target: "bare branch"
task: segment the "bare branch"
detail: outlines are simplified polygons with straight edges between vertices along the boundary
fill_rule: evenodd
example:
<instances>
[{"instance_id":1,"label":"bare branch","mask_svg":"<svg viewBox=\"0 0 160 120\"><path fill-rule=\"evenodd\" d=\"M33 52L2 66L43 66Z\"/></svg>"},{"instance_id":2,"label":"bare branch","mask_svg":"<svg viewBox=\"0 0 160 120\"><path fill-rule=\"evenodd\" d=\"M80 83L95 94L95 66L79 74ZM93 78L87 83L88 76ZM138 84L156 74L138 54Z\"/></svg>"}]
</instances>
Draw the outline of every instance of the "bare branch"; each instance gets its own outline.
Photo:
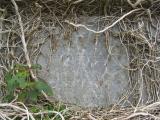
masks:
<instances>
[{"instance_id":1,"label":"bare branch","mask_svg":"<svg viewBox=\"0 0 160 120\"><path fill-rule=\"evenodd\" d=\"M83 2L85 0L78 0L74 2L73 3L73 4L77 4Z\"/></svg>"},{"instance_id":2,"label":"bare branch","mask_svg":"<svg viewBox=\"0 0 160 120\"><path fill-rule=\"evenodd\" d=\"M119 22L125 18L127 16L133 13L134 12L141 10L143 9L135 9L125 14L113 23L109 26L105 27L103 30L97 31L93 30L82 24L76 24L72 22L70 22L67 20L65 20L65 22L75 27L80 27L84 28L89 31L95 33L100 34L98 33L102 33L106 31L114 26Z\"/></svg>"},{"instance_id":3,"label":"bare branch","mask_svg":"<svg viewBox=\"0 0 160 120\"><path fill-rule=\"evenodd\" d=\"M23 49L27 63L28 67L31 68L31 63L28 52L27 48L27 44L26 43L24 31L23 27L23 23L19 12L18 7L15 1L16 0L11 0L11 1L14 6L16 14L17 14L20 27L21 33L21 37L20 35L23 46ZM30 71L31 75L34 80L37 80L37 78L34 74L32 70L30 68Z\"/></svg>"},{"instance_id":4,"label":"bare branch","mask_svg":"<svg viewBox=\"0 0 160 120\"><path fill-rule=\"evenodd\" d=\"M134 4L129 0L126 1L132 6L132 8L138 7L137 6L144 0L137 0Z\"/></svg>"}]
</instances>

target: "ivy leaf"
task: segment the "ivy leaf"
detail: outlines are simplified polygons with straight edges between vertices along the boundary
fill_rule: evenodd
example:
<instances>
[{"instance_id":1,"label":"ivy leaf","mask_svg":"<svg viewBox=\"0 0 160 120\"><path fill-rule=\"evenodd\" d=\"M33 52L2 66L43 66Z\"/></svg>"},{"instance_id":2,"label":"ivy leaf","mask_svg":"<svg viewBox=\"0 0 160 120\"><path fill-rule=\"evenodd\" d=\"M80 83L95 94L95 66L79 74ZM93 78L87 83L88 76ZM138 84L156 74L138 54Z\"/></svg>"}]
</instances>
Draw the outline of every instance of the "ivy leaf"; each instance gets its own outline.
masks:
<instances>
[{"instance_id":1,"label":"ivy leaf","mask_svg":"<svg viewBox=\"0 0 160 120\"><path fill-rule=\"evenodd\" d=\"M13 67L15 67L15 69L20 70L26 70L30 68L26 65L22 64L17 64ZM31 69L42 69L42 66L39 64L32 64L31 67Z\"/></svg>"},{"instance_id":2,"label":"ivy leaf","mask_svg":"<svg viewBox=\"0 0 160 120\"><path fill-rule=\"evenodd\" d=\"M27 96L26 91L21 91L23 92L19 93L18 98L19 101L24 102L26 100Z\"/></svg>"},{"instance_id":3,"label":"ivy leaf","mask_svg":"<svg viewBox=\"0 0 160 120\"><path fill-rule=\"evenodd\" d=\"M7 95L2 99L6 102L10 102L14 99L14 95L13 94L9 94Z\"/></svg>"},{"instance_id":4,"label":"ivy leaf","mask_svg":"<svg viewBox=\"0 0 160 120\"><path fill-rule=\"evenodd\" d=\"M14 90L18 87L18 83L17 83L16 79L13 79L13 78L7 81L7 90L10 94L11 93L13 92L14 94Z\"/></svg>"},{"instance_id":5,"label":"ivy leaf","mask_svg":"<svg viewBox=\"0 0 160 120\"><path fill-rule=\"evenodd\" d=\"M53 94L52 90L48 84L41 80L42 81L38 80L40 81L36 81L35 86L36 84L36 88L39 92L44 91L47 95L52 96Z\"/></svg>"},{"instance_id":6,"label":"ivy leaf","mask_svg":"<svg viewBox=\"0 0 160 120\"><path fill-rule=\"evenodd\" d=\"M7 72L9 73L6 73L5 77L6 85L7 83L6 90L7 92L5 97L4 98L5 101L9 102L14 99L14 94L15 90L18 86L18 84L15 79L12 79L12 77L13 77L11 72Z\"/></svg>"},{"instance_id":7,"label":"ivy leaf","mask_svg":"<svg viewBox=\"0 0 160 120\"><path fill-rule=\"evenodd\" d=\"M6 73L5 78L6 82L7 82L12 79L12 74L13 73L10 72Z\"/></svg>"},{"instance_id":8,"label":"ivy leaf","mask_svg":"<svg viewBox=\"0 0 160 120\"><path fill-rule=\"evenodd\" d=\"M26 90L22 90L20 94L19 92L18 100L22 101L23 102L32 103L33 102L37 102L39 93L36 89L24 89Z\"/></svg>"},{"instance_id":9,"label":"ivy leaf","mask_svg":"<svg viewBox=\"0 0 160 120\"><path fill-rule=\"evenodd\" d=\"M28 96L27 97L27 101L30 102L37 102L38 98L39 93L40 94L38 90L34 89L30 89L27 94Z\"/></svg>"},{"instance_id":10,"label":"ivy leaf","mask_svg":"<svg viewBox=\"0 0 160 120\"><path fill-rule=\"evenodd\" d=\"M37 107L39 106L31 106L30 108L31 112L35 112L34 113L41 111L38 109L41 109Z\"/></svg>"},{"instance_id":11,"label":"ivy leaf","mask_svg":"<svg viewBox=\"0 0 160 120\"><path fill-rule=\"evenodd\" d=\"M23 102L29 102L27 103L37 102L38 98L41 94L41 91L43 91L48 95L53 95L52 90L48 84L44 81L33 81L29 79L30 74L27 66L26 65L16 64L14 70L12 70L5 75L5 79L7 86L6 85L7 92L5 98L4 96L4 100L7 100L9 102L14 99L15 92L18 96L18 100L22 101ZM41 68L41 66L39 65L32 65L32 69Z\"/></svg>"},{"instance_id":12,"label":"ivy leaf","mask_svg":"<svg viewBox=\"0 0 160 120\"><path fill-rule=\"evenodd\" d=\"M27 81L26 80L29 75L27 72L23 71L24 72L19 72L14 76L13 76L12 80L13 78L16 82L17 80L17 84L18 83L20 88L23 89L26 87L27 87Z\"/></svg>"},{"instance_id":13,"label":"ivy leaf","mask_svg":"<svg viewBox=\"0 0 160 120\"><path fill-rule=\"evenodd\" d=\"M34 64L30 67L33 69L37 69L41 70L42 68L42 66L38 64Z\"/></svg>"},{"instance_id":14,"label":"ivy leaf","mask_svg":"<svg viewBox=\"0 0 160 120\"><path fill-rule=\"evenodd\" d=\"M29 72L27 71L20 71L22 72L18 72L15 76L17 76L17 77L26 79L29 75Z\"/></svg>"}]
</instances>

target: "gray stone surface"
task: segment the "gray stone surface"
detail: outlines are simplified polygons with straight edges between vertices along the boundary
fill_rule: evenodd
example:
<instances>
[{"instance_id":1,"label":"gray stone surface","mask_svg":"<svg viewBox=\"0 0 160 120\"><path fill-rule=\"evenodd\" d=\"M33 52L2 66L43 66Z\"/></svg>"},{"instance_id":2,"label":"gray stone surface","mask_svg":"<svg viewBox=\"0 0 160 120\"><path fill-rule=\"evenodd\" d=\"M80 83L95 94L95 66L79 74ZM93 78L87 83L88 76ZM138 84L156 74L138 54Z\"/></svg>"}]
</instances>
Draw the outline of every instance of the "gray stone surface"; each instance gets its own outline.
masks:
<instances>
[{"instance_id":1,"label":"gray stone surface","mask_svg":"<svg viewBox=\"0 0 160 120\"><path fill-rule=\"evenodd\" d=\"M87 107L106 106L113 104L119 100L122 95L126 92L128 84L128 72L124 69L123 65L128 65L128 61L125 49L121 44L118 38L116 38L109 36L106 38L104 34L97 36L94 34L85 30L81 28L76 31L72 33L69 40L64 39L63 34L57 29L55 33L54 44L56 43L56 49L53 49L53 40L49 39L46 40L45 44L42 45L41 50L41 54L38 56L37 63L42 65L42 69L39 73L40 77L46 80L52 87L57 98L65 102L79 105ZM106 40L109 39L108 46ZM92 28L96 28L94 25Z\"/></svg>"}]
</instances>

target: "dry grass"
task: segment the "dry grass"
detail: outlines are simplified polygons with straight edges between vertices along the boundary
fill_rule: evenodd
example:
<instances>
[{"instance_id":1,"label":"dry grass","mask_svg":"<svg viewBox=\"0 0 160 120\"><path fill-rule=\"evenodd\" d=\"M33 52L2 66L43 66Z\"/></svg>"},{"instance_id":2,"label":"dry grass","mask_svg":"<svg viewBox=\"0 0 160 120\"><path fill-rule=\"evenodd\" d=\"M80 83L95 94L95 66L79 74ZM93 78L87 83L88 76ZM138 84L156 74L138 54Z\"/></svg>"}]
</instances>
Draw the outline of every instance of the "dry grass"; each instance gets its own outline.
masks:
<instances>
[{"instance_id":1,"label":"dry grass","mask_svg":"<svg viewBox=\"0 0 160 120\"><path fill-rule=\"evenodd\" d=\"M160 83L160 69L159 65L160 55L159 51L160 37L160 23L159 19L160 13L160 0L137 0L71 0L21 0L16 2L19 8L15 13L16 4L13 5L14 1L2 0L0 8L0 82L2 90L2 94L5 94L4 74L8 71L13 68L14 64L20 63L27 64L29 67L34 57L35 58L39 53L39 49L45 40L39 43L37 42L33 43L33 36L40 31L48 31L48 37L55 36L52 32L55 26L59 26L67 33L71 33L75 29L72 27L83 27L86 29L96 33L108 33L113 36L118 37L121 42L122 46L126 48L130 65L124 67L130 72L130 90L127 96L124 96L123 101L128 102L130 107L124 107L117 104L113 105L111 108L103 109L98 108L90 110L88 109L72 109L67 113L71 120L126 120L143 119L150 120L152 119L159 120L160 118L159 114L160 110L159 96L160 91L159 87ZM44 111L36 113L31 113L23 103L14 102L10 103L0 103L0 119L5 120L13 120L19 118L23 120L28 119L34 120L37 115L47 114L50 112L57 116L58 115L63 120L64 118L62 113L54 111ZM90 16L94 15L99 16L106 26L99 31L93 30L78 22L78 17L83 15L84 16ZM110 30L116 23L119 27L119 33ZM33 75L37 72L31 71ZM130 98L134 101L129 102ZM72 31L68 31L67 27Z\"/></svg>"}]
</instances>

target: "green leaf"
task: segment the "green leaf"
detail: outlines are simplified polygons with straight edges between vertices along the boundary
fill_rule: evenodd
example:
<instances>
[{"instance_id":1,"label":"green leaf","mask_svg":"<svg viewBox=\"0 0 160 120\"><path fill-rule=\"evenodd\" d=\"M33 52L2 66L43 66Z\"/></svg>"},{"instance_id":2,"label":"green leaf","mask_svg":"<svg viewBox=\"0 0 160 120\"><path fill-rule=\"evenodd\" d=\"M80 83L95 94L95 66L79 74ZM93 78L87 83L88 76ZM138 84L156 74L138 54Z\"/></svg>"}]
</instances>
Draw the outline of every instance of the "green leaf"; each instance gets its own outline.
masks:
<instances>
[{"instance_id":1,"label":"green leaf","mask_svg":"<svg viewBox=\"0 0 160 120\"><path fill-rule=\"evenodd\" d=\"M15 90L18 86L18 84L16 80L15 79L11 79L7 81L7 90L10 94L11 93L14 91L15 91Z\"/></svg>"},{"instance_id":2,"label":"green leaf","mask_svg":"<svg viewBox=\"0 0 160 120\"><path fill-rule=\"evenodd\" d=\"M37 69L41 70L42 68L42 66L38 64L34 64L30 67L33 69Z\"/></svg>"},{"instance_id":3,"label":"green leaf","mask_svg":"<svg viewBox=\"0 0 160 120\"><path fill-rule=\"evenodd\" d=\"M5 78L6 83L7 82L12 79L12 74L13 73L10 72L6 73Z\"/></svg>"},{"instance_id":4,"label":"green leaf","mask_svg":"<svg viewBox=\"0 0 160 120\"><path fill-rule=\"evenodd\" d=\"M23 92L19 93L18 98L19 101L24 102L26 100L27 96L27 95L26 91L21 91Z\"/></svg>"},{"instance_id":5,"label":"green leaf","mask_svg":"<svg viewBox=\"0 0 160 120\"><path fill-rule=\"evenodd\" d=\"M26 65L22 64L17 64L14 66L16 68L14 69L21 70L29 69L30 68ZM31 67L31 69L42 69L42 66L38 64L32 64Z\"/></svg>"},{"instance_id":6,"label":"green leaf","mask_svg":"<svg viewBox=\"0 0 160 120\"><path fill-rule=\"evenodd\" d=\"M38 98L39 93L40 95L39 91L33 88L34 89L30 89L27 94L27 102L37 102Z\"/></svg>"},{"instance_id":7,"label":"green leaf","mask_svg":"<svg viewBox=\"0 0 160 120\"><path fill-rule=\"evenodd\" d=\"M7 73L6 72L5 79L7 85L6 88L6 92L7 92L5 97L4 98L5 101L9 102L14 99L14 94L15 90L18 86L18 84L15 79L12 79L13 75L11 74L13 74L11 71Z\"/></svg>"},{"instance_id":8,"label":"green leaf","mask_svg":"<svg viewBox=\"0 0 160 120\"><path fill-rule=\"evenodd\" d=\"M15 76L17 76L17 77L26 79L29 75L29 72L27 71L20 71L22 72L18 72Z\"/></svg>"},{"instance_id":9,"label":"green leaf","mask_svg":"<svg viewBox=\"0 0 160 120\"><path fill-rule=\"evenodd\" d=\"M30 103L37 102L38 98L39 93L40 94L36 89L24 89L26 90L22 90L20 94L19 92L18 100L21 100L19 101Z\"/></svg>"},{"instance_id":10,"label":"green leaf","mask_svg":"<svg viewBox=\"0 0 160 120\"><path fill-rule=\"evenodd\" d=\"M42 81L38 80L40 81L36 81L36 88L39 92L44 91L47 95L52 96L53 94L51 87L46 83L45 82L41 80Z\"/></svg>"},{"instance_id":11,"label":"green leaf","mask_svg":"<svg viewBox=\"0 0 160 120\"><path fill-rule=\"evenodd\" d=\"M15 64L14 67L14 69L19 70L28 68L28 66L23 64Z\"/></svg>"},{"instance_id":12,"label":"green leaf","mask_svg":"<svg viewBox=\"0 0 160 120\"><path fill-rule=\"evenodd\" d=\"M14 76L13 76L12 80L13 78L16 82L17 80L17 84L18 83L20 88L23 89L26 87L27 87L27 81L26 80L29 75L27 72L23 71L24 72L19 72Z\"/></svg>"},{"instance_id":13,"label":"green leaf","mask_svg":"<svg viewBox=\"0 0 160 120\"><path fill-rule=\"evenodd\" d=\"M30 111L34 113L41 111L39 110L41 109L37 107L39 106L32 106L31 108L30 106Z\"/></svg>"},{"instance_id":14,"label":"green leaf","mask_svg":"<svg viewBox=\"0 0 160 120\"><path fill-rule=\"evenodd\" d=\"M7 95L2 99L6 102L10 102L14 99L14 95L13 94L9 94Z\"/></svg>"},{"instance_id":15,"label":"green leaf","mask_svg":"<svg viewBox=\"0 0 160 120\"><path fill-rule=\"evenodd\" d=\"M19 65L19 64L15 66L15 70L13 70L9 72L5 75L5 79L7 86L6 88L7 90L6 96L3 98L9 102L14 99L15 96L13 95L17 94L18 96L18 100L29 103L34 103L38 101L38 97L40 97L41 93L41 91L43 91L48 95L53 95L52 89L50 87L46 82L41 80L42 81L32 81L28 78L30 78L30 74L28 70L27 66ZM36 68L40 68L40 66L34 65L31 67Z\"/></svg>"}]
</instances>

